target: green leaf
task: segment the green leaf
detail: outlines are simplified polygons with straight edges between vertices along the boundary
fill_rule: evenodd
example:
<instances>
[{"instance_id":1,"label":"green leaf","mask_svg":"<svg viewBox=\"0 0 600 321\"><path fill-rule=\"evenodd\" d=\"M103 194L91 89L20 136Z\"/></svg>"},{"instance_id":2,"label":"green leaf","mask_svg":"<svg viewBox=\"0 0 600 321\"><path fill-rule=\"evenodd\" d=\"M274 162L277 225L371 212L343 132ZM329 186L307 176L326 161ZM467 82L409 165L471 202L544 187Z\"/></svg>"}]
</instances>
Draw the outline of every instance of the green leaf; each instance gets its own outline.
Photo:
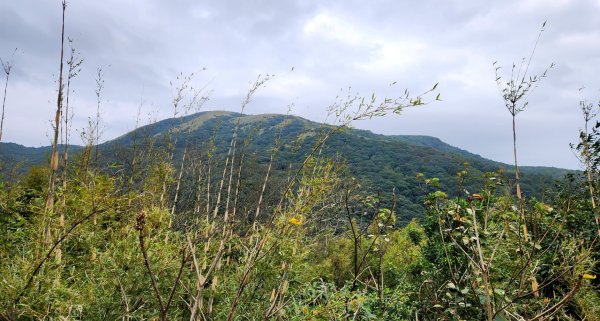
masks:
<instances>
[{"instance_id":1,"label":"green leaf","mask_svg":"<svg viewBox=\"0 0 600 321\"><path fill-rule=\"evenodd\" d=\"M445 192L441 191L437 191L433 193L434 197L439 198L447 198L447 194Z\"/></svg>"},{"instance_id":2,"label":"green leaf","mask_svg":"<svg viewBox=\"0 0 600 321\"><path fill-rule=\"evenodd\" d=\"M464 245L468 245L469 243L469 239L467 237L463 237L462 240L462 241Z\"/></svg>"},{"instance_id":3,"label":"green leaf","mask_svg":"<svg viewBox=\"0 0 600 321\"><path fill-rule=\"evenodd\" d=\"M481 304L485 304L486 300L486 296L482 294L480 296L479 294L479 299Z\"/></svg>"}]
</instances>

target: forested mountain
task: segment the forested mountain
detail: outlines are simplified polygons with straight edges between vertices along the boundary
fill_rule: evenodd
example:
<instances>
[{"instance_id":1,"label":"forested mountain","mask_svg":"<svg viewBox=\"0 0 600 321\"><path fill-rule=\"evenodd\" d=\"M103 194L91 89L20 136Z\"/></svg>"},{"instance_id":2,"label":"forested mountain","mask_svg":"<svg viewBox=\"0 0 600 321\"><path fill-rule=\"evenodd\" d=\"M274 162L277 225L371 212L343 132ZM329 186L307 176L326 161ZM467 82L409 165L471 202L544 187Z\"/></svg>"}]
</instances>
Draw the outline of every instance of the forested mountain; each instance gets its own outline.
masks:
<instances>
[{"instance_id":1,"label":"forested mountain","mask_svg":"<svg viewBox=\"0 0 600 321\"><path fill-rule=\"evenodd\" d=\"M464 190L478 190L483 184L483 173L505 169L509 178L513 166L487 159L447 144L436 137L404 135L389 136L376 134L366 130L346 129L328 138L320 151L321 155L327 155L346 165L349 174L359 179L365 190L387 196L388 200L395 189L400 221L406 223L412 218L423 216L422 200L425 194L416 177L419 172L425 176L439 178L439 187L453 194L463 192L456 188L458 180L457 173L466 169L469 173L466 179ZM238 134L241 141L245 141L243 149L258 166L267 164L274 147L277 151L275 158L275 170L284 171L301 163L312 149L333 127L294 116L273 114L250 115L221 111L209 111L178 118L167 119L142 127L99 146L100 157L105 165L115 165L127 163L133 150L143 151L150 142L157 146L165 145L167 135L171 144L175 144L173 159L178 163L186 146L207 147L210 143L214 146L216 154L222 157L226 154L236 123L240 123ZM20 167L21 171L32 165L46 164L51 147L32 148L4 142L0 146L0 158L7 167ZM542 199L546 190L553 187L553 180L573 171L548 167L521 167L524 194ZM80 146L73 146L73 151L82 150Z\"/></svg>"}]
</instances>

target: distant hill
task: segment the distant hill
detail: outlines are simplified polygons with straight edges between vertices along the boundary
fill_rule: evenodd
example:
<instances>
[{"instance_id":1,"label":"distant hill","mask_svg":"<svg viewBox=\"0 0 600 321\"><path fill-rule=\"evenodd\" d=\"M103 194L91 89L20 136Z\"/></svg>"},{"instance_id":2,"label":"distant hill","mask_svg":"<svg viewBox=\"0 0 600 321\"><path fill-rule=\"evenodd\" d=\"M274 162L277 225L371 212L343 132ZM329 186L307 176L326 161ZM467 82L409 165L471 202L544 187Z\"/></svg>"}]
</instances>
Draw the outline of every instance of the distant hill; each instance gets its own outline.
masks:
<instances>
[{"instance_id":1,"label":"distant hill","mask_svg":"<svg viewBox=\"0 0 600 321\"><path fill-rule=\"evenodd\" d=\"M51 146L35 147L27 147L14 143L0 143L0 171L5 172L16 171L17 173L25 171L30 167L34 165L40 165L49 163L49 159L52 148ZM76 152L82 148L79 146L73 146L69 148L74 152ZM59 146L59 152L62 152L64 146Z\"/></svg>"},{"instance_id":2,"label":"distant hill","mask_svg":"<svg viewBox=\"0 0 600 321\"><path fill-rule=\"evenodd\" d=\"M438 138L429 136L417 135L394 135L392 136L388 136L396 139L417 145L434 148L440 151L459 154L474 161L477 160L484 164L493 166L500 168L512 169L514 166L484 158L479 155L471 153L467 151L450 145L445 143ZM546 175L558 179L564 177L566 174L575 172L577 171L555 167L535 166L521 166L520 169L525 173Z\"/></svg>"},{"instance_id":3,"label":"distant hill","mask_svg":"<svg viewBox=\"0 0 600 321\"><path fill-rule=\"evenodd\" d=\"M350 174L358 178L364 187L375 193L383 193L389 195L392 190L396 190L400 220L405 221L422 214L422 203L423 192L419 189L415 178L417 173L422 172L428 177L439 177L441 188L453 195L456 184L456 173L464 168L464 163L468 162L469 175L465 187L473 192L481 188L483 173L504 168L510 173L512 166L487 159L447 144L437 138L428 136L380 135L365 130L349 129L330 137L323 148L323 155L335 155L347 163ZM166 134L177 138L176 160L186 144L200 145L214 139L217 154L225 153L236 122L240 116L239 141L252 137L244 150L259 163L267 163L277 136L281 135L281 146L277 155L277 169L283 171L291 165L299 164L309 152L319 136L331 126L318 123L294 116L273 114L253 115L241 115L237 113L221 111L209 111L174 119L167 119L140 128L101 145L99 150L106 162L119 162L117 150L126 151L137 140L149 138L159 143ZM50 147L31 148L11 143L0 143L0 160L6 169L19 163L24 168L36 164L47 163ZM528 195L542 197L546 189L552 187L555 179L573 171L550 167L522 167L523 190Z\"/></svg>"}]
</instances>

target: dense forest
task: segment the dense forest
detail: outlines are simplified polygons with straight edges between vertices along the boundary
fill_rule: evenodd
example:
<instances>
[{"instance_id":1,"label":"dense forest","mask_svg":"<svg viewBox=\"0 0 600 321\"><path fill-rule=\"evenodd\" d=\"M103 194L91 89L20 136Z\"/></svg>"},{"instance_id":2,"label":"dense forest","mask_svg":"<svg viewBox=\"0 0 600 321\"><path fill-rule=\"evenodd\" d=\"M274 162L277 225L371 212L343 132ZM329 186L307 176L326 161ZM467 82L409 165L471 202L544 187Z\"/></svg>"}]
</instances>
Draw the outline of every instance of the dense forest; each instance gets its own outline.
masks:
<instances>
[{"instance_id":1,"label":"dense forest","mask_svg":"<svg viewBox=\"0 0 600 321\"><path fill-rule=\"evenodd\" d=\"M483 184L484 173L505 169L505 175L514 175L514 166L492 161L448 145L433 137L421 136L391 136L377 135L367 131L349 128L328 138L320 151L321 155L336 159L337 165L346 169L346 174L357 178L367 192L384 196L390 201L392 190L397 191L396 206L399 223L406 224L414 218L422 219L424 211L423 202L426 195L420 187L416 176L419 172L428 177L437 177L440 188L446 190L454 197L460 192L453 188L459 180L455 174L468 166L471 174L465 181L465 189L475 190ZM153 144L164 147L164 137L170 136L173 141L173 166L181 166L184 150L196 148L192 155L197 155L208 146L201 143L212 142L215 156L222 159L226 156L238 119L240 123L237 130L238 140L245 141L244 152L246 166L267 166L275 140L280 140L273 166L274 179L287 177L288 166L298 167L325 130L332 129L331 125L315 123L299 117L288 115L249 115L220 111L198 113L178 118L167 119L141 127L116 139L98 145L99 160L105 167L111 164L114 168L129 170L125 164L130 159L133 145L142 141L153 140ZM32 166L44 166L50 157L51 147L31 148L9 143L0 143L0 157L5 167L10 168L17 173L23 173ZM554 180L574 171L545 167L521 167L523 193L544 200L547 191L553 187ZM181 190L192 190L195 182L183 180ZM70 151L82 151L84 147L71 144ZM181 198L179 205L186 202ZM64 148L59 144L59 152Z\"/></svg>"},{"instance_id":2,"label":"dense forest","mask_svg":"<svg viewBox=\"0 0 600 321\"><path fill-rule=\"evenodd\" d=\"M51 147L30 149L13 143L0 143L0 320L488 320L600 320L599 243L600 104L580 102L584 122L579 142L572 146L581 161L584 171L518 166L518 115L527 107L527 96L547 74L514 73L510 78L497 77L500 93L513 120L514 165L497 163L424 136L384 136L351 128L355 123L440 101L437 84L419 95L404 90L396 97L382 98L351 93L337 98L328 109L333 121L327 126L289 115L246 115L255 93L273 78L269 75L258 76L241 103L240 112L196 112L209 97L189 85L190 77L178 77L172 102L173 118L139 127L116 139L100 144L98 118L90 118L88 129L82 135L84 146L70 144L70 87L83 63L71 52L61 56ZM8 85L12 64L2 61ZM98 81L98 105L101 101L102 81ZM63 1L63 49L66 5Z\"/></svg>"}]
</instances>

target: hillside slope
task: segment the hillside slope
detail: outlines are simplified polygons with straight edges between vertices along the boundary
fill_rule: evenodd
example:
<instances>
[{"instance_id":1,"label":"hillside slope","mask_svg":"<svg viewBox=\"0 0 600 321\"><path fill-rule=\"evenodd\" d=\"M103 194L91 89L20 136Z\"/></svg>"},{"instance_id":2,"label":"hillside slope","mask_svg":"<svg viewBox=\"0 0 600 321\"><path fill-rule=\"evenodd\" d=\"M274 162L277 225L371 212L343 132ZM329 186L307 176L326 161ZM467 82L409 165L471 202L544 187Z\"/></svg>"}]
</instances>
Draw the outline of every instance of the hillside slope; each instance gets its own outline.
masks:
<instances>
[{"instance_id":1,"label":"hillside slope","mask_svg":"<svg viewBox=\"0 0 600 321\"><path fill-rule=\"evenodd\" d=\"M437 138L426 136L388 136L375 134L367 130L347 129L329 138L323 148L322 155L335 156L347 164L349 173L358 178L363 187L375 193L389 194L395 189L398 200L401 222L422 214L421 202L423 194L415 178L417 173L423 173L428 177L439 177L441 188L451 194L459 192L450 190L457 182L456 173L464 169L464 162L468 163L469 174L465 187L473 192L481 187L483 173L504 168L510 174L512 166L486 159L445 143ZM159 147L164 137L171 136L176 143L174 159L179 159L184 147L189 144L200 146L213 140L217 156L225 153L238 117L240 122L239 139L248 142L244 150L258 164L267 162L278 135L281 139L275 168L282 171L301 162L324 132L328 131L332 126L317 123L299 117L273 114L259 115L241 115L237 113L220 111L216 112L203 112L175 119L167 119L140 128L101 145L100 150L106 162L124 162L118 155L126 155L135 142L139 145L142 140L153 140ZM522 167L523 190L526 195L543 197L545 190L553 185L554 179L563 176L568 170L545 167ZM0 146L0 159L6 167L21 163L25 167L46 162L50 147L32 148L3 142Z\"/></svg>"}]
</instances>

